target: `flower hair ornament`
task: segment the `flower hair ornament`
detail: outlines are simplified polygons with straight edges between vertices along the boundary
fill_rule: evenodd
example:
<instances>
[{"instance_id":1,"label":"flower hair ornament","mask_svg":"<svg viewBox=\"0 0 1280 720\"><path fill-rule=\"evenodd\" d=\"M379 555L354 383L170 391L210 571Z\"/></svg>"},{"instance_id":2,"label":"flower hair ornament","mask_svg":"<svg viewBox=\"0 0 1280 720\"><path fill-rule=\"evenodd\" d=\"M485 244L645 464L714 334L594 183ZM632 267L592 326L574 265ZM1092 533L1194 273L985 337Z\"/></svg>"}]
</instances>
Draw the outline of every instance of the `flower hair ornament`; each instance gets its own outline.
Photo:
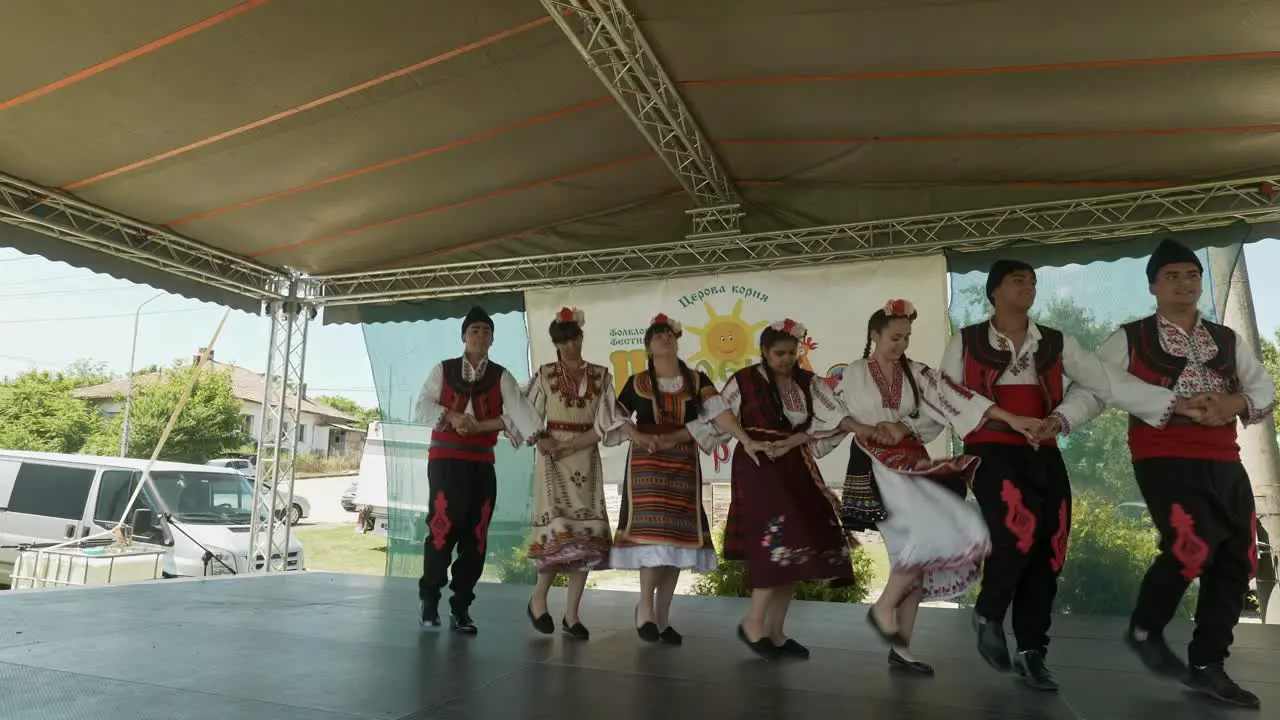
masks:
<instances>
[{"instance_id":1,"label":"flower hair ornament","mask_svg":"<svg viewBox=\"0 0 1280 720\"><path fill-rule=\"evenodd\" d=\"M681 337L683 333L683 328L680 322L662 313L653 317L650 323L651 326L661 325L669 327L673 333L677 338Z\"/></svg>"},{"instance_id":2,"label":"flower hair ornament","mask_svg":"<svg viewBox=\"0 0 1280 720\"><path fill-rule=\"evenodd\" d=\"M582 310L575 308L562 307L557 313L555 317L556 321L562 323L573 323L582 328L585 324L585 316Z\"/></svg>"},{"instance_id":3,"label":"flower hair ornament","mask_svg":"<svg viewBox=\"0 0 1280 720\"><path fill-rule=\"evenodd\" d=\"M882 309L885 315L891 318L896 317L904 317L911 321L917 320L917 312L914 306L910 301L903 299L895 299L887 301Z\"/></svg>"},{"instance_id":4,"label":"flower hair ornament","mask_svg":"<svg viewBox=\"0 0 1280 720\"><path fill-rule=\"evenodd\" d=\"M807 335L807 330L804 325L794 320L788 318L783 320L776 321L769 326L770 329L787 334L799 341L804 340Z\"/></svg>"}]
</instances>

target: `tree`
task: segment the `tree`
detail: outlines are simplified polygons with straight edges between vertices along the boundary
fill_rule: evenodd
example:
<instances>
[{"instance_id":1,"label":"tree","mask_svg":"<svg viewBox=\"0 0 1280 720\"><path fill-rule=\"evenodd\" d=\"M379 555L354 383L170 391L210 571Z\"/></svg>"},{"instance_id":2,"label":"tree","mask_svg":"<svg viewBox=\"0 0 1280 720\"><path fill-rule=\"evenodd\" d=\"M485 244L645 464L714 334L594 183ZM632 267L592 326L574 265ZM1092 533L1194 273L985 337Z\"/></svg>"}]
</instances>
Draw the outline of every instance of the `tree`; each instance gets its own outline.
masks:
<instances>
[{"instance_id":1,"label":"tree","mask_svg":"<svg viewBox=\"0 0 1280 720\"><path fill-rule=\"evenodd\" d=\"M1280 329L1276 329L1273 334L1274 340L1270 340L1264 336L1259 337L1261 354L1264 366L1275 386L1280 387ZM1277 433L1280 434L1280 413L1273 413L1273 420Z\"/></svg>"},{"instance_id":2,"label":"tree","mask_svg":"<svg viewBox=\"0 0 1280 720\"><path fill-rule=\"evenodd\" d=\"M243 419L243 403L235 394L230 371L205 369L200 374L195 387L160 454L158 459L196 463L203 463L250 441ZM128 457L149 458L191 378L193 367L179 363L155 380L135 381L130 419L131 425L127 453ZM123 422L123 415L115 418L86 445L87 452L106 454L118 452Z\"/></svg>"},{"instance_id":3,"label":"tree","mask_svg":"<svg viewBox=\"0 0 1280 720\"><path fill-rule=\"evenodd\" d=\"M88 405L72 397L70 392L84 383L79 379L71 379L60 373L55 374L44 371L32 371L0 384L0 446L7 449L65 453L78 453L86 442L101 427L101 418Z\"/></svg>"},{"instance_id":4,"label":"tree","mask_svg":"<svg viewBox=\"0 0 1280 720\"><path fill-rule=\"evenodd\" d=\"M361 427L367 427L369 423L382 420L379 408L366 409L354 401L344 397L327 395L314 398L316 402L321 403L340 411L356 417Z\"/></svg>"}]
</instances>

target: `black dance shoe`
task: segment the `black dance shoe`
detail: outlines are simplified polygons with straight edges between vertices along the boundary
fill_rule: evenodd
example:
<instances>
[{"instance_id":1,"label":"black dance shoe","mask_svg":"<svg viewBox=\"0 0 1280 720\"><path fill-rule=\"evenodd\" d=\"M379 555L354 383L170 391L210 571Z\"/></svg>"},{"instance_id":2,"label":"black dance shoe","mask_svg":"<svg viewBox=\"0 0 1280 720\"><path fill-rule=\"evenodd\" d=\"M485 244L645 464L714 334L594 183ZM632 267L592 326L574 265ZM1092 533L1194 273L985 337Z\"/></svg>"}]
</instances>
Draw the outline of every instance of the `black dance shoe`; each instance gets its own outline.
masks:
<instances>
[{"instance_id":1,"label":"black dance shoe","mask_svg":"<svg viewBox=\"0 0 1280 720\"><path fill-rule=\"evenodd\" d=\"M892 669L899 670L923 676L930 676L934 675L934 671L933 667L925 663L917 661L910 661L902 657L898 652L896 648L891 648L888 657L888 663Z\"/></svg>"},{"instance_id":2,"label":"black dance shoe","mask_svg":"<svg viewBox=\"0 0 1280 720\"><path fill-rule=\"evenodd\" d=\"M1008 672L1013 668L1002 625L985 619L975 613L972 618L977 635L977 646L980 656L993 668L1000 672Z\"/></svg>"},{"instance_id":3,"label":"black dance shoe","mask_svg":"<svg viewBox=\"0 0 1280 720\"><path fill-rule=\"evenodd\" d=\"M589 630L580 621L570 626L564 618L562 618L562 631L571 637L578 640L588 640L590 636ZM547 616L549 621L549 616Z\"/></svg>"},{"instance_id":4,"label":"black dance shoe","mask_svg":"<svg viewBox=\"0 0 1280 720\"><path fill-rule=\"evenodd\" d=\"M775 645L780 657L790 659L802 659L806 660L810 658L810 652L808 648L793 639L789 638L781 645Z\"/></svg>"},{"instance_id":5,"label":"black dance shoe","mask_svg":"<svg viewBox=\"0 0 1280 720\"><path fill-rule=\"evenodd\" d=\"M530 621L536 631L542 634L550 634L554 632L555 628L553 620L550 614L545 612L540 616L535 617L532 610L531 601L527 608L527 614Z\"/></svg>"},{"instance_id":6,"label":"black dance shoe","mask_svg":"<svg viewBox=\"0 0 1280 720\"><path fill-rule=\"evenodd\" d=\"M737 637L744 644L754 653L761 658L767 661L773 661L779 659L781 656L780 648L774 645L770 639L766 636L759 639L753 642L748 637L742 624L739 624L737 631Z\"/></svg>"},{"instance_id":7,"label":"black dance shoe","mask_svg":"<svg viewBox=\"0 0 1280 720\"><path fill-rule=\"evenodd\" d=\"M441 623L437 607L433 604L429 604L424 601L420 601L420 605L419 624L421 628L437 628L441 626Z\"/></svg>"},{"instance_id":8,"label":"black dance shoe","mask_svg":"<svg viewBox=\"0 0 1280 720\"><path fill-rule=\"evenodd\" d=\"M1136 654L1147 669L1160 676L1170 678L1181 679L1187 676L1187 666L1169 647L1163 637L1159 634L1148 632L1144 639L1139 640L1137 636L1139 629L1131 627L1125 634L1126 645Z\"/></svg>"},{"instance_id":9,"label":"black dance shoe","mask_svg":"<svg viewBox=\"0 0 1280 720\"><path fill-rule=\"evenodd\" d=\"M647 622L636 627L637 634L642 641L649 643L657 643L660 639L660 633L657 625L652 622ZM637 606L635 616L638 624L638 606Z\"/></svg>"},{"instance_id":10,"label":"black dance shoe","mask_svg":"<svg viewBox=\"0 0 1280 720\"><path fill-rule=\"evenodd\" d=\"M1013 665L1024 683L1030 688L1048 692L1057 692L1059 687L1052 674L1046 666L1043 652L1039 650L1019 651Z\"/></svg>"},{"instance_id":11,"label":"black dance shoe","mask_svg":"<svg viewBox=\"0 0 1280 720\"><path fill-rule=\"evenodd\" d=\"M885 631L875 617L873 608L869 608L866 618L867 622L876 633L880 639L891 646L905 646L906 642L899 632L890 633Z\"/></svg>"},{"instance_id":12,"label":"black dance shoe","mask_svg":"<svg viewBox=\"0 0 1280 720\"><path fill-rule=\"evenodd\" d=\"M1226 674L1222 663L1216 663L1203 668L1191 668L1183 681L1185 685L1195 691L1206 695L1222 703L1237 707L1252 709L1260 709L1260 699L1252 693L1240 687Z\"/></svg>"},{"instance_id":13,"label":"black dance shoe","mask_svg":"<svg viewBox=\"0 0 1280 720\"><path fill-rule=\"evenodd\" d=\"M476 635L479 629L467 611L451 613L450 619L451 629L459 634Z\"/></svg>"},{"instance_id":14,"label":"black dance shoe","mask_svg":"<svg viewBox=\"0 0 1280 720\"><path fill-rule=\"evenodd\" d=\"M672 627L668 626L666 629L662 630L658 637L661 643L673 645L681 645L683 641L683 636Z\"/></svg>"}]
</instances>

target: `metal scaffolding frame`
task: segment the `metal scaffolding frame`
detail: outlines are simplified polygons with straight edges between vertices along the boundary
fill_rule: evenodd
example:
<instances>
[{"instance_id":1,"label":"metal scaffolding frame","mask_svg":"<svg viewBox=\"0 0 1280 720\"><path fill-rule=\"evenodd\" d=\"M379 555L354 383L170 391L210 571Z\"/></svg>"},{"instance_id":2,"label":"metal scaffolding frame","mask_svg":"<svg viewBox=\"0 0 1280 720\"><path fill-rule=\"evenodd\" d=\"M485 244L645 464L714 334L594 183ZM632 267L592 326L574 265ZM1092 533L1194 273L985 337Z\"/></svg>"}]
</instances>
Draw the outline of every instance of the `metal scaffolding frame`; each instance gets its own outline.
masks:
<instances>
[{"instance_id":1,"label":"metal scaffolding frame","mask_svg":"<svg viewBox=\"0 0 1280 720\"><path fill-rule=\"evenodd\" d=\"M271 321L258 448L258 460L255 481L253 523L250 530L249 573L276 572L298 569L298 557L289 550L291 527L289 516L293 504L296 456L309 323L316 313L313 301L313 283L301 278L293 278L288 282L284 295L268 302L266 310Z\"/></svg>"},{"instance_id":2,"label":"metal scaffolding frame","mask_svg":"<svg viewBox=\"0 0 1280 720\"><path fill-rule=\"evenodd\" d=\"M283 274L279 271L210 247L158 227L151 226L4 173L0 173L0 221L125 259L178 276L263 301L279 296L275 290Z\"/></svg>"},{"instance_id":3,"label":"metal scaffolding frame","mask_svg":"<svg viewBox=\"0 0 1280 720\"><path fill-rule=\"evenodd\" d=\"M739 230L738 194L721 163L642 33L632 14L621 0L541 0L543 6L670 170L695 201L697 208L691 212L693 227L690 237L736 234Z\"/></svg>"},{"instance_id":4,"label":"metal scaffolding frame","mask_svg":"<svg viewBox=\"0 0 1280 720\"><path fill-rule=\"evenodd\" d=\"M1241 220L1257 223L1280 220L1280 175L1069 200L914 217L600 250L370 272L317 276L325 305L354 305L381 301L441 298L496 291L520 291L586 284L611 283L717 273L768 270L834 261L876 260L951 251L989 250L1021 240L1049 244L1133 237L1149 233L1219 227Z\"/></svg>"}]
</instances>

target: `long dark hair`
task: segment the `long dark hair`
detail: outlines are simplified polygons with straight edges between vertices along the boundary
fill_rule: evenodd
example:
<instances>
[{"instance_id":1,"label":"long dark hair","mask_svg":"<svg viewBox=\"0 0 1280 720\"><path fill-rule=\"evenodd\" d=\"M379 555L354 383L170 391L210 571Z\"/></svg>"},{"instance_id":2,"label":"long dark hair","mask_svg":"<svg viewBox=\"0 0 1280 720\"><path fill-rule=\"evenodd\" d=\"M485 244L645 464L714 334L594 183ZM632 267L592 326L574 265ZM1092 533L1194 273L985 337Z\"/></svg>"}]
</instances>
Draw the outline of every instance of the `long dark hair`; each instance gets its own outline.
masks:
<instances>
[{"instance_id":1,"label":"long dark hair","mask_svg":"<svg viewBox=\"0 0 1280 720\"><path fill-rule=\"evenodd\" d=\"M677 360L686 391L689 395L693 414L689 417L695 417L701 410L701 404L700 389L697 385L697 379L694 373L683 360L677 356ZM679 337L671 325L664 323L654 323L648 328L644 337L644 346L647 352L653 338L659 334L671 334ZM648 359L648 370L656 399L658 392L658 378L651 353L647 353Z\"/></svg>"},{"instance_id":2,"label":"long dark hair","mask_svg":"<svg viewBox=\"0 0 1280 720\"><path fill-rule=\"evenodd\" d=\"M871 353L873 334L883 331L893 319L904 319L911 320L911 316L901 315L887 315L883 309L879 309L870 316L867 327L866 344L864 348L863 359L868 359ZM912 417L918 417L920 402L920 395L916 380L910 369L909 361L905 353L899 359L899 363L912 392L913 400L916 409L909 415Z\"/></svg>"},{"instance_id":3,"label":"long dark hair","mask_svg":"<svg viewBox=\"0 0 1280 720\"><path fill-rule=\"evenodd\" d=\"M776 416L782 427L792 432L805 432L811 427L814 416L814 406L811 385L813 374L800 367L798 360L791 370L791 378L800 388L804 396L808 416L800 426L794 426L786 415L785 410L777 382L776 375L767 358L768 351L781 342L799 343L799 339L789 333L767 326L761 333L759 344L761 353L761 367L766 377L770 395Z\"/></svg>"},{"instance_id":4,"label":"long dark hair","mask_svg":"<svg viewBox=\"0 0 1280 720\"><path fill-rule=\"evenodd\" d=\"M553 320L550 325L548 331L551 340L556 347L557 360L561 360L561 354L558 346L563 343L584 337L582 329L576 322L568 321Z\"/></svg>"}]
</instances>

